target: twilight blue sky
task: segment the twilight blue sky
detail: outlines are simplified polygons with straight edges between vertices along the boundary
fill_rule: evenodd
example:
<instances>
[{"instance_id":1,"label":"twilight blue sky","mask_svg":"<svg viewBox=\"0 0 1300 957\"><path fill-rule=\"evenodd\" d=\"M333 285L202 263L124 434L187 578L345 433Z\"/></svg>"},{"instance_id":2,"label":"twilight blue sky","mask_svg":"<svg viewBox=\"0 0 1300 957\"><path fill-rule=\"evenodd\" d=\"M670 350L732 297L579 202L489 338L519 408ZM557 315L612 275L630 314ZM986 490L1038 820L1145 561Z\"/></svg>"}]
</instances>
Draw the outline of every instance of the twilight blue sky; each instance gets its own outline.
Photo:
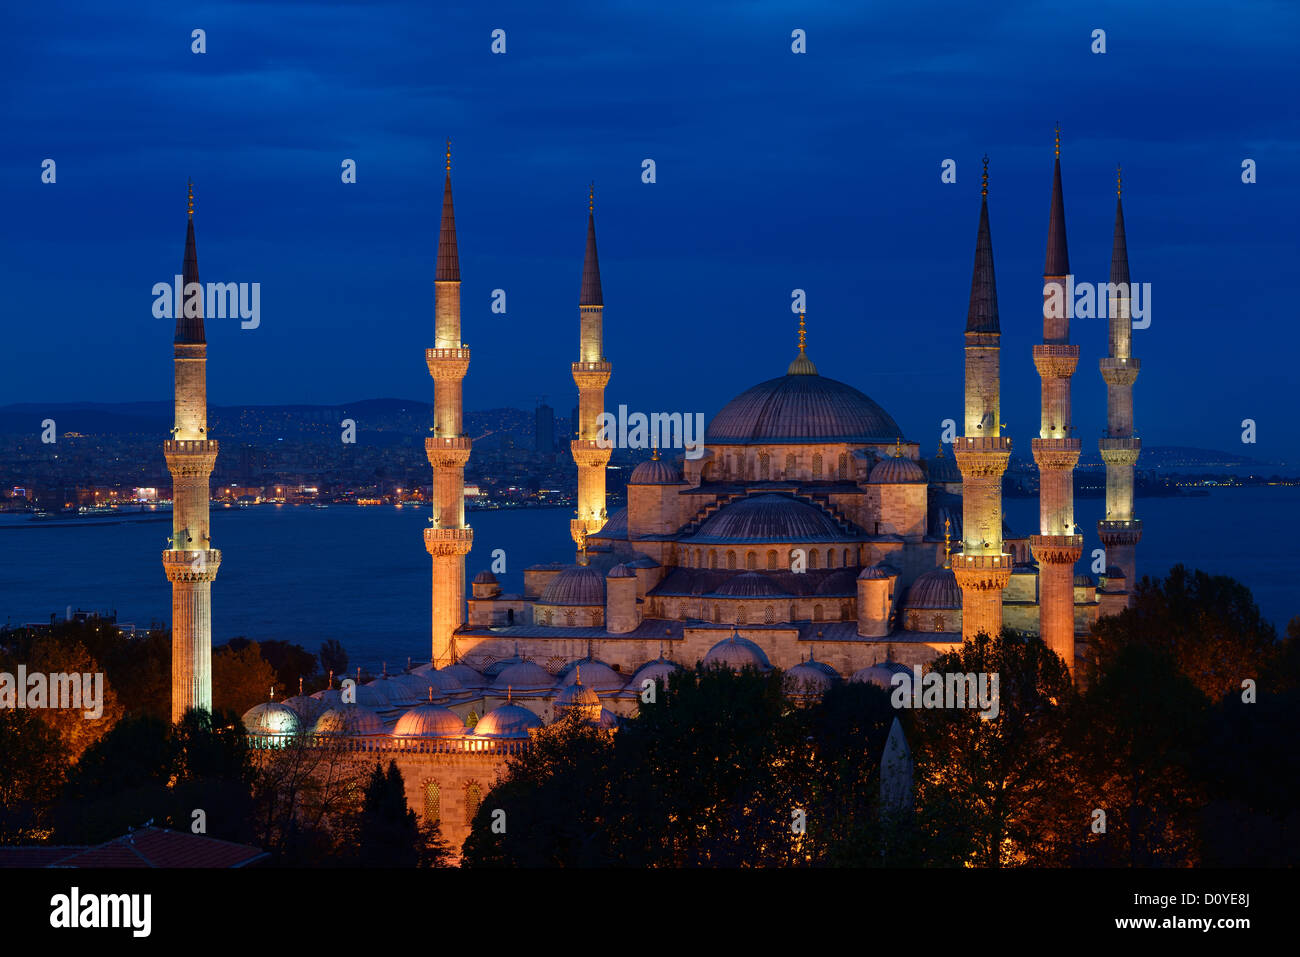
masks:
<instances>
[{"instance_id":1,"label":"twilight blue sky","mask_svg":"<svg viewBox=\"0 0 1300 957\"><path fill-rule=\"evenodd\" d=\"M795 2L391 3L54 3L9 5L0 39L4 136L0 152L0 271L4 356L0 403L169 398L172 324L152 317L150 287L180 271L186 176L195 178L201 278L262 283L262 327L208 321L211 403L321 403L394 396L433 400L422 351L432 343L432 284L444 138L450 134L463 282L463 337L473 350L466 407L529 406L543 393L563 415L571 408L587 181L594 179L606 314L606 353L615 366L607 406L714 413L732 394L782 372L796 349L790 289L808 290L809 352L823 374L854 384L889 409L911 438L932 447L944 417L961 418L962 340L978 212L979 156L991 155L990 207L1003 334L1003 415L1022 448L1037 431L1039 395L1029 348L1041 338L1041 287L1055 125L1061 123L1070 263L1080 281L1108 278L1116 164L1122 161L1132 276L1153 285L1152 327L1135 333L1137 426L1146 443L1224 448L1268 458L1300 458L1297 381L1297 49L1300 3L915 2L885 5ZM1104 321L1076 319L1072 334L1083 350L1074 388L1075 427L1089 449L1103 426L1105 393L1096 365L1107 344ZM1258 421L1258 446L1241 445L1241 419ZM190 53L190 30L207 30L207 54ZM507 54L489 53L492 29L507 30ZM344 157L357 160L358 184L339 182ZM792 29L807 30L808 54L790 53ZM492 289L507 290L507 315L490 313ZM939 182L944 158L958 161L956 186ZM57 160L57 184L40 183L41 160ZM1090 33L1106 29L1107 53L1090 53ZM1258 162L1258 183L1240 182L1245 157ZM656 160L658 183L641 183L641 161Z\"/></svg>"}]
</instances>

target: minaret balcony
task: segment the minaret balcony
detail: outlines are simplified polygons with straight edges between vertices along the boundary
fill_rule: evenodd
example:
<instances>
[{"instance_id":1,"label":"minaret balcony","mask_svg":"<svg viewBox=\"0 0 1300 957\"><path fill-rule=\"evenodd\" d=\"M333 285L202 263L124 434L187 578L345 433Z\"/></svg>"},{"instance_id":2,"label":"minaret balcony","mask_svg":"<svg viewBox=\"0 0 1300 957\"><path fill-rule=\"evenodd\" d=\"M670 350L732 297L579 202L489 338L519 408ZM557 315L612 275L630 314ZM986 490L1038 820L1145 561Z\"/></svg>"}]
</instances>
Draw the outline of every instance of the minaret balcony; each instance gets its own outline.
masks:
<instances>
[{"instance_id":1,"label":"minaret balcony","mask_svg":"<svg viewBox=\"0 0 1300 957\"><path fill-rule=\"evenodd\" d=\"M1143 526L1141 520L1103 520L1098 522L1098 528L1099 538L1104 546L1108 547L1128 545L1136 545L1142 537Z\"/></svg>"},{"instance_id":2,"label":"minaret balcony","mask_svg":"<svg viewBox=\"0 0 1300 957\"><path fill-rule=\"evenodd\" d=\"M960 588L964 591L1000 591L1008 585L1013 570L1014 556L1010 554L972 555L957 553L950 556L952 570Z\"/></svg>"},{"instance_id":3,"label":"minaret balcony","mask_svg":"<svg viewBox=\"0 0 1300 957\"><path fill-rule=\"evenodd\" d=\"M426 363L431 377L435 379L463 379L467 373L470 357L470 348L463 348L426 349Z\"/></svg>"},{"instance_id":4,"label":"minaret balcony","mask_svg":"<svg viewBox=\"0 0 1300 957\"><path fill-rule=\"evenodd\" d=\"M612 373L612 363L605 361L599 362L575 362L571 364L573 378L579 390L603 389L607 385Z\"/></svg>"},{"instance_id":5,"label":"minaret balcony","mask_svg":"<svg viewBox=\"0 0 1300 957\"><path fill-rule=\"evenodd\" d=\"M454 528L427 527L424 531L424 538L426 550L432 557L465 556L471 550L473 539L473 531L470 527Z\"/></svg>"},{"instance_id":6,"label":"minaret balcony","mask_svg":"<svg viewBox=\"0 0 1300 957\"><path fill-rule=\"evenodd\" d=\"M1099 360L1099 366L1103 379L1108 385L1117 386L1131 386L1135 381L1140 370L1140 360L1130 357L1126 358L1104 357Z\"/></svg>"},{"instance_id":7,"label":"minaret balcony","mask_svg":"<svg viewBox=\"0 0 1300 957\"><path fill-rule=\"evenodd\" d=\"M581 468L600 468L607 465L612 455L612 447L603 445L595 440L573 439L571 443L571 451L576 464Z\"/></svg>"},{"instance_id":8,"label":"minaret balcony","mask_svg":"<svg viewBox=\"0 0 1300 957\"><path fill-rule=\"evenodd\" d=\"M190 440L168 440L164 442L164 454L168 468L173 476L188 476L211 475L219 449L218 442L214 440Z\"/></svg>"},{"instance_id":9,"label":"minaret balcony","mask_svg":"<svg viewBox=\"0 0 1300 957\"><path fill-rule=\"evenodd\" d=\"M1031 549L1035 558L1040 564L1057 565L1073 565L1082 555L1083 539L1082 535L1031 535L1030 540Z\"/></svg>"},{"instance_id":10,"label":"minaret balcony","mask_svg":"<svg viewBox=\"0 0 1300 957\"><path fill-rule=\"evenodd\" d=\"M425 439L426 455L431 466L435 468L464 468L471 454L472 440L467 436L450 437L430 436Z\"/></svg>"},{"instance_id":11,"label":"minaret balcony","mask_svg":"<svg viewBox=\"0 0 1300 957\"><path fill-rule=\"evenodd\" d=\"M221 563L222 553L218 549L172 550L162 551L162 559L167 579L172 582L210 582L215 579Z\"/></svg>"},{"instance_id":12,"label":"minaret balcony","mask_svg":"<svg viewBox=\"0 0 1300 957\"><path fill-rule=\"evenodd\" d=\"M1080 350L1079 345L1061 344L1042 344L1033 346L1033 355L1035 366L1041 378L1070 378L1077 367Z\"/></svg>"},{"instance_id":13,"label":"minaret balcony","mask_svg":"<svg viewBox=\"0 0 1300 957\"><path fill-rule=\"evenodd\" d=\"M1064 470L1073 469L1077 463L1081 452L1081 440L1070 438L1034 438L1031 443L1033 457L1040 470Z\"/></svg>"}]
</instances>

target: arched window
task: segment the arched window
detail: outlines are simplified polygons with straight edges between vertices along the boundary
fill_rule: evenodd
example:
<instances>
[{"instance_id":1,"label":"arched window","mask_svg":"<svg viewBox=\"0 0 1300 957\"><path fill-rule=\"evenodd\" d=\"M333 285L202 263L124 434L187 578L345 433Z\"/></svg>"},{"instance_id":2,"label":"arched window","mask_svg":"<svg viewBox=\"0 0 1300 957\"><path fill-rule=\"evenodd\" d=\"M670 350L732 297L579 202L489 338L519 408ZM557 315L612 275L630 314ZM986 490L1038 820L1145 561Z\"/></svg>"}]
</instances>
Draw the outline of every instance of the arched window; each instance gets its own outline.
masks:
<instances>
[{"instance_id":1,"label":"arched window","mask_svg":"<svg viewBox=\"0 0 1300 957\"><path fill-rule=\"evenodd\" d=\"M720 608L716 603L713 607L713 619L714 623L720 623L721 619Z\"/></svg>"},{"instance_id":2,"label":"arched window","mask_svg":"<svg viewBox=\"0 0 1300 957\"><path fill-rule=\"evenodd\" d=\"M424 817L427 822L438 823L441 819L441 806L440 785L435 781L428 781L425 786L424 801Z\"/></svg>"},{"instance_id":3,"label":"arched window","mask_svg":"<svg viewBox=\"0 0 1300 957\"><path fill-rule=\"evenodd\" d=\"M465 794L465 823L467 826L472 824L474 818L478 812L482 802L482 791L479 784L472 782L466 785Z\"/></svg>"},{"instance_id":4,"label":"arched window","mask_svg":"<svg viewBox=\"0 0 1300 957\"><path fill-rule=\"evenodd\" d=\"M760 479L765 480L770 479L770 457L769 453L764 452L760 453L759 460Z\"/></svg>"},{"instance_id":5,"label":"arched window","mask_svg":"<svg viewBox=\"0 0 1300 957\"><path fill-rule=\"evenodd\" d=\"M747 624L747 612L745 607L742 605L738 608L736 623L742 625Z\"/></svg>"},{"instance_id":6,"label":"arched window","mask_svg":"<svg viewBox=\"0 0 1300 957\"><path fill-rule=\"evenodd\" d=\"M793 453L787 453L785 468L785 474L783 478L789 479L794 477L797 470L797 456Z\"/></svg>"},{"instance_id":7,"label":"arched window","mask_svg":"<svg viewBox=\"0 0 1300 957\"><path fill-rule=\"evenodd\" d=\"M717 569L717 555L716 550L711 549L709 553L709 567L712 569Z\"/></svg>"},{"instance_id":8,"label":"arched window","mask_svg":"<svg viewBox=\"0 0 1300 957\"><path fill-rule=\"evenodd\" d=\"M848 469L848 458L847 453L842 453L839 455L838 466L838 478L842 480L847 479Z\"/></svg>"},{"instance_id":9,"label":"arched window","mask_svg":"<svg viewBox=\"0 0 1300 957\"><path fill-rule=\"evenodd\" d=\"M821 479L823 472L823 461L821 453L814 453L812 461L812 474L814 479Z\"/></svg>"},{"instance_id":10,"label":"arched window","mask_svg":"<svg viewBox=\"0 0 1300 957\"><path fill-rule=\"evenodd\" d=\"M843 563L844 567L849 567L851 563L850 550L846 547L843 551Z\"/></svg>"},{"instance_id":11,"label":"arched window","mask_svg":"<svg viewBox=\"0 0 1300 957\"><path fill-rule=\"evenodd\" d=\"M813 611L813 620L818 622L823 621L824 615L824 610L822 604L815 604Z\"/></svg>"},{"instance_id":12,"label":"arched window","mask_svg":"<svg viewBox=\"0 0 1300 957\"><path fill-rule=\"evenodd\" d=\"M472 731L476 727L479 717L476 711L471 710L466 717L466 725L468 729Z\"/></svg>"},{"instance_id":13,"label":"arched window","mask_svg":"<svg viewBox=\"0 0 1300 957\"><path fill-rule=\"evenodd\" d=\"M778 560L778 554L776 550L769 550L767 553L767 568L770 570L776 570L778 566L777 564Z\"/></svg>"},{"instance_id":14,"label":"arched window","mask_svg":"<svg viewBox=\"0 0 1300 957\"><path fill-rule=\"evenodd\" d=\"M727 556L727 566L728 570L736 570L736 555L734 551L728 549Z\"/></svg>"},{"instance_id":15,"label":"arched window","mask_svg":"<svg viewBox=\"0 0 1300 957\"><path fill-rule=\"evenodd\" d=\"M827 568L835 568L835 562L836 554L834 549L827 549Z\"/></svg>"},{"instance_id":16,"label":"arched window","mask_svg":"<svg viewBox=\"0 0 1300 957\"><path fill-rule=\"evenodd\" d=\"M773 606L769 605L765 607L764 621L768 624L773 624L775 620L775 614Z\"/></svg>"},{"instance_id":17,"label":"arched window","mask_svg":"<svg viewBox=\"0 0 1300 957\"><path fill-rule=\"evenodd\" d=\"M599 626L601 622L601 613L599 609L592 609L590 613L590 626L594 628Z\"/></svg>"},{"instance_id":18,"label":"arched window","mask_svg":"<svg viewBox=\"0 0 1300 957\"><path fill-rule=\"evenodd\" d=\"M797 621L797 611L795 603L791 602L789 608L789 616L788 620L791 622Z\"/></svg>"},{"instance_id":19,"label":"arched window","mask_svg":"<svg viewBox=\"0 0 1300 957\"><path fill-rule=\"evenodd\" d=\"M514 625L514 618L515 614L514 609L507 609L507 625Z\"/></svg>"},{"instance_id":20,"label":"arched window","mask_svg":"<svg viewBox=\"0 0 1300 957\"><path fill-rule=\"evenodd\" d=\"M566 624L571 627L575 625L575 612L572 610L567 610L565 616L566 620Z\"/></svg>"},{"instance_id":21,"label":"arched window","mask_svg":"<svg viewBox=\"0 0 1300 957\"><path fill-rule=\"evenodd\" d=\"M944 630L945 616L941 615L936 615L934 619L934 628L935 632L941 632Z\"/></svg>"},{"instance_id":22,"label":"arched window","mask_svg":"<svg viewBox=\"0 0 1300 957\"><path fill-rule=\"evenodd\" d=\"M808 569L817 569L818 567L817 551L814 549L809 549L807 556L807 565Z\"/></svg>"},{"instance_id":23,"label":"arched window","mask_svg":"<svg viewBox=\"0 0 1300 957\"><path fill-rule=\"evenodd\" d=\"M756 553L751 551L746 554L746 569L751 570L756 570L757 566L756 562L757 558Z\"/></svg>"}]
</instances>

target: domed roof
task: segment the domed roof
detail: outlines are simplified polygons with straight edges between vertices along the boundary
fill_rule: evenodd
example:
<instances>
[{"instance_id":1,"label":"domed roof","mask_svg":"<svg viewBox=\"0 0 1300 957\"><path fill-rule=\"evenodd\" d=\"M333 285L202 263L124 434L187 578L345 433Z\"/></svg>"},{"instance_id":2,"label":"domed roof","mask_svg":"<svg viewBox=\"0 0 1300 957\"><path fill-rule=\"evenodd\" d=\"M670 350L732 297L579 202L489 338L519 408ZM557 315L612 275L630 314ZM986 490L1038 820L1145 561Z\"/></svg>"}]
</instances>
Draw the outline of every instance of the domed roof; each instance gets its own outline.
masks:
<instances>
[{"instance_id":1,"label":"domed roof","mask_svg":"<svg viewBox=\"0 0 1300 957\"><path fill-rule=\"evenodd\" d=\"M499 672L492 682L492 688L501 691L512 689L517 692L549 690L554 686L554 678L544 669L532 661L522 661L510 665Z\"/></svg>"},{"instance_id":2,"label":"domed roof","mask_svg":"<svg viewBox=\"0 0 1300 957\"><path fill-rule=\"evenodd\" d=\"M558 714L565 716L575 712L584 720L598 720L602 708L599 698L595 691L587 685L576 682L563 688L554 701L554 706Z\"/></svg>"},{"instance_id":3,"label":"domed roof","mask_svg":"<svg viewBox=\"0 0 1300 957\"><path fill-rule=\"evenodd\" d=\"M766 656L758 645L734 632L731 636L715 644L704 657L703 662L705 666L721 665L736 671L750 666L764 672L771 667Z\"/></svg>"},{"instance_id":4,"label":"domed roof","mask_svg":"<svg viewBox=\"0 0 1300 957\"><path fill-rule=\"evenodd\" d=\"M552 578L543 591L537 601L544 605L579 606L604 605L606 600L604 575L597 569L589 565L575 565L567 568Z\"/></svg>"},{"instance_id":5,"label":"domed roof","mask_svg":"<svg viewBox=\"0 0 1300 957\"><path fill-rule=\"evenodd\" d=\"M766 493L746 497L725 505L706 520L688 541L705 543L714 542L760 542L764 543L830 541L853 541L827 513L813 505L780 493Z\"/></svg>"},{"instance_id":6,"label":"domed roof","mask_svg":"<svg viewBox=\"0 0 1300 957\"><path fill-rule=\"evenodd\" d=\"M945 455L941 447L933 458L928 461L929 482L933 484L948 483L959 483L963 481L962 474L953 456Z\"/></svg>"},{"instance_id":7,"label":"domed roof","mask_svg":"<svg viewBox=\"0 0 1300 957\"><path fill-rule=\"evenodd\" d=\"M643 681L652 680L662 683L666 686L672 675L681 668L677 663L669 659L660 657L645 664L638 669L627 685L627 690L639 693L643 690Z\"/></svg>"},{"instance_id":8,"label":"domed roof","mask_svg":"<svg viewBox=\"0 0 1300 957\"><path fill-rule=\"evenodd\" d=\"M311 727L319 716L328 708L327 704L317 697L306 695L299 695L285 699L282 703L286 706L292 708L299 717L301 726L306 727Z\"/></svg>"},{"instance_id":9,"label":"domed roof","mask_svg":"<svg viewBox=\"0 0 1300 957\"><path fill-rule=\"evenodd\" d=\"M404 676L385 676L368 683L365 687L375 689L383 695L389 705L399 707L410 706L418 703L426 695L428 684L417 679L413 681L407 681ZM360 700L360 695L358 699L360 703L367 703Z\"/></svg>"},{"instance_id":10,"label":"domed roof","mask_svg":"<svg viewBox=\"0 0 1300 957\"><path fill-rule=\"evenodd\" d=\"M953 571L949 568L936 568L919 576L911 586L904 607L908 610L939 610L960 609L962 605L962 596Z\"/></svg>"},{"instance_id":11,"label":"domed roof","mask_svg":"<svg viewBox=\"0 0 1300 957\"><path fill-rule=\"evenodd\" d=\"M399 719L393 731L393 736L401 738L420 738L457 736L467 733L463 721L448 708L433 703L425 703L406 711Z\"/></svg>"},{"instance_id":12,"label":"domed roof","mask_svg":"<svg viewBox=\"0 0 1300 957\"><path fill-rule=\"evenodd\" d=\"M787 695L798 697L819 697L831 688L835 683L835 679L823 668L812 662L802 662L787 670L783 678L783 687Z\"/></svg>"},{"instance_id":13,"label":"domed roof","mask_svg":"<svg viewBox=\"0 0 1300 957\"><path fill-rule=\"evenodd\" d=\"M885 457L873 467L869 475L868 484L901 484L926 483L926 477L921 467L909 458L898 455Z\"/></svg>"},{"instance_id":14,"label":"domed roof","mask_svg":"<svg viewBox=\"0 0 1300 957\"><path fill-rule=\"evenodd\" d=\"M780 596L788 593L778 585L769 577L753 571L746 571L723 582L713 591L714 595L733 597L753 597Z\"/></svg>"},{"instance_id":15,"label":"domed roof","mask_svg":"<svg viewBox=\"0 0 1300 957\"><path fill-rule=\"evenodd\" d=\"M787 442L840 442L891 441L902 432L889 414L863 393L844 383L802 370L758 384L730 401L710 423L706 431L707 445L782 443Z\"/></svg>"},{"instance_id":16,"label":"domed roof","mask_svg":"<svg viewBox=\"0 0 1300 957\"><path fill-rule=\"evenodd\" d=\"M343 704L329 709L320 716L313 729L315 735L343 736L363 736L385 734L383 724L373 709L361 704Z\"/></svg>"},{"instance_id":17,"label":"domed roof","mask_svg":"<svg viewBox=\"0 0 1300 957\"><path fill-rule=\"evenodd\" d=\"M899 572L891 566L882 562L863 569L857 577L860 580L881 580L899 577Z\"/></svg>"},{"instance_id":18,"label":"domed roof","mask_svg":"<svg viewBox=\"0 0 1300 957\"><path fill-rule=\"evenodd\" d=\"M477 671L465 664L457 663L425 673L435 687L448 694L458 693L468 688L481 688L485 683L483 676Z\"/></svg>"},{"instance_id":19,"label":"domed roof","mask_svg":"<svg viewBox=\"0 0 1300 957\"><path fill-rule=\"evenodd\" d=\"M381 683L381 679L376 679L372 682L362 685L357 685L355 689L355 700L356 704L379 709L390 708L394 703L389 698L387 690Z\"/></svg>"},{"instance_id":20,"label":"domed roof","mask_svg":"<svg viewBox=\"0 0 1300 957\"><path fill-rule=\"evenodd\" d=\"M887 690L892 690L893 686L891 683L893 675L900 672L910 672L911 670L908 666L895 662L885 661L863 668L854 673L850 680L854 683L871 683Z\"/></svg>"},{"instance_id":21,"label":"domed roof","mask_svg":"<svg viewBox=\"0 0 1300 957\"><path fill-rule=\"evenodd\" d=\"M242 718L245 729L252 735L292 735L297 733L301 726L299 715L295 710L282 702L268 701L257 705L247 711Z\"/></svg>"},{"instance_id":22,"label":"domed roof","mask_svg":"<svg viewBox=\"0 0 1300 957\"><path fill-rule=\"evenodd\" d=\"M596 726L603 729L615 729L620 725L621 720L617 714L607 709L602 707L598 717L595 721Z\"/></svg>"},{"instance_id":23,"label":"domed roof","mask_svg":"<svg viewBox=\"0 0 1300 957\"><path fill-rule=\"evenodd\" d=\"M612 567L606 574L606 579L615 578L635 578L635 572L628 568L626 564L621 563Z\"/></svg>"},{"instance_id":24,"label":"domed roof","mask_svg":"<svg viewBox=\"0 0 1300 957\"><path fill-rule=\"evenodd\" d=\"M1078 587L1093 587L1096 583L1090 575L1086 573L1081 573L1074 576L1073 584Z\"/></svg>"},{"instance_id":25,"label":"domed roof","mask_svg":"<svg viewBox=\"0 0 1300 957\"><path fill-rule=\"evenodd\" d=\"M342 704L342 695L340 689L332 687L313 693L310 697L316 700L320 705L317 712L317 717L330 708L337 707Z\"/></svg>"},{"instance_id":26,"label":"domed roof","mask_svg":"<svg viewBox=\"0 0 1300 957\"><path fill-rule=\"evenodd\" d=\"M1105 574L1106 578L1111 580L1118 579L1122 580L1126 578L1125 572L1119 566L1112 565L1107 566Z\"/></svg>"},{"instance_id":27,"label":"domed roof","mask_svg":"<svg viewBox=\"0 0 1300 957\"><path fill-rule=\"evenodd\" d=\"M628 480L628 485L666 485L681 484L683 480L679 472L675 466L668 462L658 458L656 450L656 457L641 463L634 468Z\"/></svg>"},{"instance_id":28,"label":"domed roof","mask_svg":"<svg viewBox=\"0 0 1300 957\"><path fill-rule=\"evenodd\" d=\"M509 702L487 713L480 719L475 727L473 734L479 737L506 738L528 738L530 730L542 727L542 722L531 710Z\"/></svg>"},{"instance_id":29,"label":"domed roof","mask_svg":"<svg viewBox=\"0 0 1300 957\"><path fill-rule=\"evenodd\" d=\"M472 581L473 584L494 584L498 582L497 578L490 570L484 569L475 575Z\"/></svg>"},{"instance_id":30,"label":"domed roof","mask_svg":"<svg viewBox=\"0 0 1300 957\"><path fill-rule=\"evenodd\" d=\"M588 658L568 664L561 670L559 686L564 687L576 683L580 674L583 684L599 692L619 691L625 686L622 676L605 663Z\"/></svg>"}]
</instances>

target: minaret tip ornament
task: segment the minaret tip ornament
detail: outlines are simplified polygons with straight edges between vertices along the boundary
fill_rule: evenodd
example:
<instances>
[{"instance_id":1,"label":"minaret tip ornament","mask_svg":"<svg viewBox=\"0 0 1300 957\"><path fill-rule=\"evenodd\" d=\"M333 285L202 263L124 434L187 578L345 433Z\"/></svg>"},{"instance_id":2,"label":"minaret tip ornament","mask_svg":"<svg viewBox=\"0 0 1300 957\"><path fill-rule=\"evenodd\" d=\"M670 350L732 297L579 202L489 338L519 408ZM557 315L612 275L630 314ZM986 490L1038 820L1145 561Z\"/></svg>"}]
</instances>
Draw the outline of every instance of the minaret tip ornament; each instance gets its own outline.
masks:
<instances>
[{"instance_id":1,"label":"minaret tip ornament","mask_svg":"<svg viewBox=\"0 0 1300 957\"><path fill-rule=\"evenodd\" d=\"M448 174L450 173L451 165L451 139L449 136L446 141L445 164L445 169Z\"/></svg>"},{"instance_id":2,"label":"minaret tip ornament","mask_svg":"<svg viewBox=\"0 0 1300 957\"><path fill-rule=\"evenodd\" d=\"M589 213L594 213L594 180L589 186Z\"/></svg>"},{"instance_id":3,"label":"minaret tip ornament","mask_svg":"<svg viewBox=\"0 0 1300 957\"><path fill-rule=\"evenodd\" d=\"M188 194L187 210L189 218L192 218L194 210L193 185L192 179L187 180Z\"/></svg>"},{"instance_id":4,"label":"minaret tip ornament","mask_svg":"<svg viewBox=\"0 0 1300 957\"><path fill-rule=\"evenodd\" d=\"M1058 122L1055 128L1055 154L1057 158L1059 158L1060 152L1060 138L1061 128Z\"/></svg>"},{"instance_id":5,"label":"minaret tip ornament","mask_svg":"<svg viewBox=\"0 0 1300 957\"><path fill-rule=\"evenodd\" d=\"M988 170L989 158L987 154L985 154L982 159L983 166L981 195L986 198L988 189Z\"/></svg>"},{"instance_id":6,"label":"minaret tip ornament","mask_svg":"<svg viewBox=\"0 0 1300 957\"><path fill-rule=\"evenodd\" d=\"M1122 197L1122 166L1117 163L1117 197Z\"/></svg>"}]
</instances>

